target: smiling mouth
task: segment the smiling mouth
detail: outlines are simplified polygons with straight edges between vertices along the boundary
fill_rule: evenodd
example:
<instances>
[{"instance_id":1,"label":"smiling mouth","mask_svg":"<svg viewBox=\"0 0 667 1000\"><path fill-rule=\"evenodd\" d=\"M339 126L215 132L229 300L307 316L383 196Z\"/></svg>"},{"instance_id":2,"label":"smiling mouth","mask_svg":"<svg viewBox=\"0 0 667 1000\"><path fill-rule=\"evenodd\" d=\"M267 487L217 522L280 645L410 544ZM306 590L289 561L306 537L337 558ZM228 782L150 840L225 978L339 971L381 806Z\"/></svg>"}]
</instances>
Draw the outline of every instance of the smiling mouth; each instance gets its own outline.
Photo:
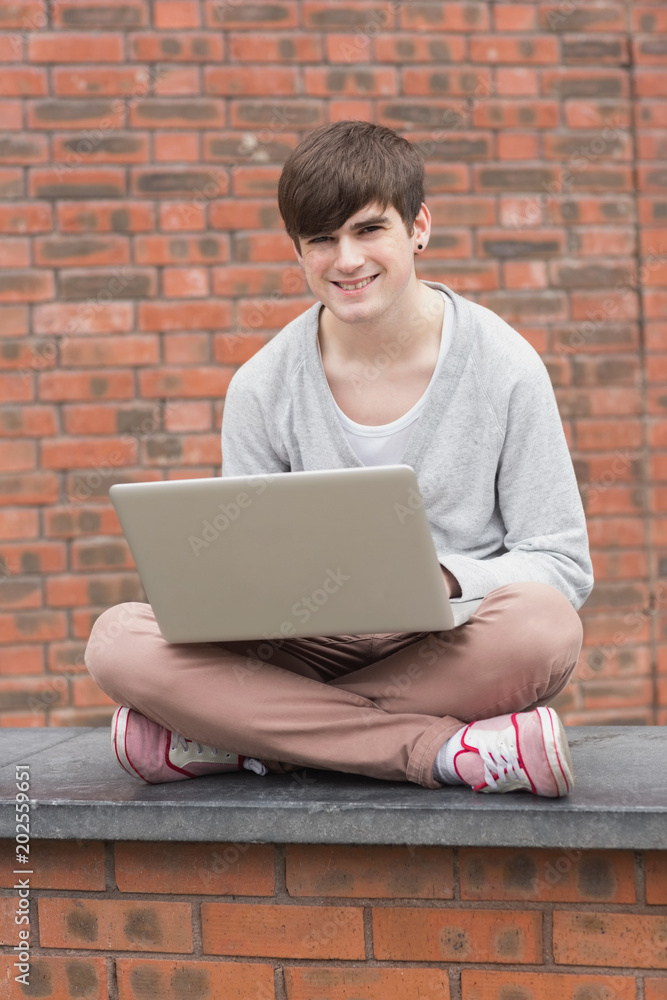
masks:
<instances>
[{"instance_id":1,"label":"smiling mouth","mask_svg":"<svg viewBox=\"0 0 667 1000\"><path fill-rule=\"evenodd\" d=\"M355 282L342 282L334 281L333 283L338 287L345 291L356 291L365 287L373 281L378 275L374 275L359 280Z\"/></svg>"}]
</instances>

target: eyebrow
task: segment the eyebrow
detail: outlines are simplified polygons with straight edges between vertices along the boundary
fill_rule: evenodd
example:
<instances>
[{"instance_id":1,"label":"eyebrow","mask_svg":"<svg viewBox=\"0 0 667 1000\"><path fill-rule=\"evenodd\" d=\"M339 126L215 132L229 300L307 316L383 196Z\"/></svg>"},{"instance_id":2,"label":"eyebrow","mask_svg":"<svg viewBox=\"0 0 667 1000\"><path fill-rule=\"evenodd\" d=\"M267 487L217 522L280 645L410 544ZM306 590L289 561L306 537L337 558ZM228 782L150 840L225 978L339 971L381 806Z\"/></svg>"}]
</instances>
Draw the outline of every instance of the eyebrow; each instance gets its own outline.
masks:
<instances>
[{"instance_id":1,"label":"eyebrow","mask_svg":"<svg viewBox=\"0 0 667 1000\"><path fill-rule=\"evenodd\" d=\"M381 216L374 216L354 223L349 229L354 232L372 225L390 224L389 216L383 215ZM321 232L314 235L301 237L303 239L308 241L327 235L333 235L330 233Z\"/></svg>"},{"instance_id":2,"label":"eyebrow","mask_svg":"<svg viewBox=\"0 0 667 1000\"><path fill-rule=\"evenodd\" d=\"M370 225L381 224L386 224L390 221L388 216L385 215L381 216L377 216L362 220L352 225L350 228L353 231L364 228Z\"/></svg>"}]
</instances>

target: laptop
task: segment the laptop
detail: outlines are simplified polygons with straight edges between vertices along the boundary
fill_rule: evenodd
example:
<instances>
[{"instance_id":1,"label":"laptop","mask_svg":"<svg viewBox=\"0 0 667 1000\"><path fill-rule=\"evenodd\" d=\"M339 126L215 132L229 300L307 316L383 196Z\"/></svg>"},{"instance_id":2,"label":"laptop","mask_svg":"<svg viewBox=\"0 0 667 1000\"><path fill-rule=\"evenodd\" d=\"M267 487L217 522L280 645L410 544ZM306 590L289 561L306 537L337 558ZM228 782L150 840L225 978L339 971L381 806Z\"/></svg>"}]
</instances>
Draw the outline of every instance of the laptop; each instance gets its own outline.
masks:
<instances>
[{"instance_id":1,"label":"laptop","mask_svg":"<svg viewBox=\"0 0 667 1000\"><path fill-rule=\"evenodd\" d=\"M405 465L387 466L113 485L109 493L162 635L170 643L204 642L447 630L456 625L413 469Z\"/></svg>"}]
</instances>

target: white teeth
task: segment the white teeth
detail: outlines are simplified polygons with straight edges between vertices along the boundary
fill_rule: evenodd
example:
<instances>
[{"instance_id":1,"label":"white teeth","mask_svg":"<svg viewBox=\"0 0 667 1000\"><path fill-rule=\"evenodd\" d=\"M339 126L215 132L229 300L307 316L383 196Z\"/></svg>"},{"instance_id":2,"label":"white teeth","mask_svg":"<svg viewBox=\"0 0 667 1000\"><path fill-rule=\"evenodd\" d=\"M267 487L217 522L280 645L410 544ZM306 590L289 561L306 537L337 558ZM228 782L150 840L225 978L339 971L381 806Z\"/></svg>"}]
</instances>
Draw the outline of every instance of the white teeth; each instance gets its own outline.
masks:
<instances>
[{"instance_id":1,"label":"white teeth","mask_svg":"<svg viewBox=\"0 0 667 1000\"><path fill-rule=\"evenodd\" d=\"M344 290L355 290L364 287L372 281L374 276L372 276L354 284L346 284L339 282L335 282Z\"/></svg>"}]
</instances>

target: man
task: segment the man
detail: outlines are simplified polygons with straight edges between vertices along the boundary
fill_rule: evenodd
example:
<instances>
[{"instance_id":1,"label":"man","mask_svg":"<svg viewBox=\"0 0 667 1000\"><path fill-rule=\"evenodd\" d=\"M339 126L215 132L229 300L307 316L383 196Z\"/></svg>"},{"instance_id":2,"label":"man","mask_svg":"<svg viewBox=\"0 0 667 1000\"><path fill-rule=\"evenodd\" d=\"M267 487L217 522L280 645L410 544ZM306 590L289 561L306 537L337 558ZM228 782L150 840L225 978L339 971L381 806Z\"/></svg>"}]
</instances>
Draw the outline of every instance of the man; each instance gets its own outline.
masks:
<instances>
[{"instance_id":1,"label":"man","mask_svg":"<svg viewBox=\"0 0 667 1000\"><path fill-rule=\"evenodd\" d=\"M567 742L560 720L547 703L566 685L580 653L582 630L577 612L593 585L583 511L553 392L542 360L522 337L492 312L459 296L445 285L416 279L415 258L427 249L432 221L423 196L424 166L414 147L391 130L366 122L338 122L310 132L288 158L279 183L279 207L299 263L318 302L292 322L235 374L228 391L222 427L223 476L401 463L414 467L449 595L456 604L483 599L468 621L447 632L286 639L276 642L170 645L161 637L149 605L134 603L107 610L95 623L85 661L100 686L121 705L112 722L112 744L122 767L144 780L157 783L242 767L260 772L309 766L414 782L429 788L460 782L482 792L521 790L552 797L566 795L574 783Z\"/></svg>"}]
</instances>

